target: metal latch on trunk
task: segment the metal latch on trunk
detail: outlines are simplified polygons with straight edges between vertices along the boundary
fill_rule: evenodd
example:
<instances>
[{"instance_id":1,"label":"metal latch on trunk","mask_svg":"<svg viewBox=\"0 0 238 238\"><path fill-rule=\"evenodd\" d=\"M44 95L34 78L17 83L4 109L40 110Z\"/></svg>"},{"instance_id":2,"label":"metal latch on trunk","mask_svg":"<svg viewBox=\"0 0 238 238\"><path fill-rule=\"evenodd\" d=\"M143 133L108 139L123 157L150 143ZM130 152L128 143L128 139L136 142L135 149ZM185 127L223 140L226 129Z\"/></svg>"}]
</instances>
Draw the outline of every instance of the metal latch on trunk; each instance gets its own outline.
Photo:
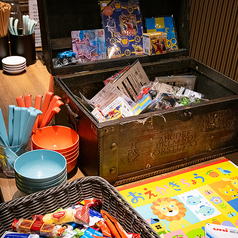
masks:
<instances>
[{"instance_id":1,"label":"metal latch on trunk","mask_svg":"<svg viewBox=\"0 0 238 238\"><path fill-rule=\"evenodd\" d=\"M67 109L68 113L67 112L68 120L69 124L71 124L73 128L73 129L77 131L78 124L79 120L79 118L78 114L77 114L70 108L69 104L66 103L65 105Z\"/></svg>"},{"instance_id":2,"label":"metal latch on trunk","mask_svg":"<svg viewBox=\"0 0 238 238\"><path fill-rule=\"evenodd\" d=\"M177 119L181 120L182 121L187 121L191 119L192 117L192 112L191 111L187 109L187 110L180 111L176 113Z\"/></svg>"}]
</instances>

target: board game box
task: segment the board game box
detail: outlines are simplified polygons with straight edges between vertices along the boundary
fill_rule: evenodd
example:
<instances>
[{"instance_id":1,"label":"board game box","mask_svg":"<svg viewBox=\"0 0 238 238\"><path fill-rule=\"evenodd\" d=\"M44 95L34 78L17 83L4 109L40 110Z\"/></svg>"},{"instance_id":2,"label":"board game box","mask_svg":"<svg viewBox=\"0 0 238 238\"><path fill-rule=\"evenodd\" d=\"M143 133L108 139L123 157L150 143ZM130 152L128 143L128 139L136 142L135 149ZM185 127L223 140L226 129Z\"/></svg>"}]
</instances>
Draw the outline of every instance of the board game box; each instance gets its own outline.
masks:
<instances>
[{"instance_id":1,"label":"board game box","mask_svg":"<svg viewBox=\"0 0 238 238\"><path fill-rule=\"evenodd\" d=\"M82 62L94 61L99 60L106 59L107 57L106 53L105 34L104 29L96 29L94 30L85 30L71 31L72 45L72 49L76 54L77 61Z\"/></svg>"},{"instance_id":2,"label":"board game box","mask_svg":"<svg viewBox=\"0 0 238 238\"><path fill-rule=\"evenodd\" d=\"M102 20L103 26L105 30L105 36L106 44L107 48L108 58L114 58L126 56L136 55L143 54L143 43L142 39L143 33L143 28L139 4L138 0L131 1L125 0L114 0L112 1L100 1Z\"/></svg>"},{"instance_id":3,"label":"board game box","mask_svg":"<svg viewBox=\"0 0 238 238\"><path fill-rule=\"evenodd\" d=\"M143 36L143 53L149 55L153 55L162 54L167 52L167 33L161 32L154 32L150 33L144 33Z\"/></svg>"},{"instance_id":4,"label":"board game box","mask_svg":"<svg viewBox=\"0 0 238 238\"><path fill-rule=\"evenodd\" d=\"M177 39L176 30L174 22L173 16L164 16L166 17L147 18L145 18L146 28L147 33L156 32L163 32L167 33L167 50L174 50L178 49L178 44Z\"/></svg>"},{"instance_id":5,"label":"board game box","mask_svg":"<svg viewBox=\"0 0 238 238\"><path fill-rule=\"evenodd\" d=\"M223 157L223 159L195 167L182 170L170 174L157 177L138 182L118 188L118 190L129 203L133 206L161 237L166 238L175 238L179 237L188 238L196 238L205 237L205 227L207 223L238 228L238 167L230 161Z\"/></svg>"}]
</instances>

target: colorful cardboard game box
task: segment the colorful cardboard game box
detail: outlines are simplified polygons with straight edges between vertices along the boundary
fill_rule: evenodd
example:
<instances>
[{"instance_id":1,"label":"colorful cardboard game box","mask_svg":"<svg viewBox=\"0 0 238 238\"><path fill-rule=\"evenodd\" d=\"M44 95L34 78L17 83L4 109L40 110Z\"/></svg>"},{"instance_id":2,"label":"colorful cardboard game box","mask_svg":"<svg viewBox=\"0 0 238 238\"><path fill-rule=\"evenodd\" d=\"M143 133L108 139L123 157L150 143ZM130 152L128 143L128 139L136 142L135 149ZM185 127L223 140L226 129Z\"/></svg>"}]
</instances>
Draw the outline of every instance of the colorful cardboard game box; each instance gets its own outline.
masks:
<instances>
[{"instance_id":1,"label":"colorful cardboard game box","mask_svg":"<svg viewBox=\"0 0 238 238\"><path fill-rule=\"evenodd\" d=\"M76 53L76 57L78 62L84 62L100 60L105 59L107 58L106 51L105 34L104 29L96 29L92 30L83 30L73 31L71 32L72 44L72 51Z\"/></svg>"},{"instance_id":2,"label":"colorful cardboard game box","mask_svg":"<svg viewBox=\"0 0 238 238\"><path fill-rule=\"evenodd\" d=\"M143 33L143 28L140 10L139 7L139 1L137 0L132 1L124 0L115 0L111 1L100 1L101 10L102 16L102 20L103 26L105 30L105 36L106 44L107 48L108 58L112 58L135 55L143 54L143 39L142 41Z\"/></svg>"},{"instance_id":3,"label":"colorful cardboard game box","mask_svg":"<svg viewBox=\"0 0 238 238\"><path fill-rule=\"evenodd\" d=\"M156 32L163 32L167 33L167 49L170 50L174 50L178 49L178 45L176 31L174 20L173 16L164 16L166 17L147 18L145 20L146 25L147 33Z\"/></svg>"},{"instance_id":4,"label":"colorful cardboard game box","mask_svg":"<svg viewBox=\"0 0 238 238\"><path fill-rule=\"evenodd\" d=\"M162 54L167 52L167 33L161 32L155 32L151 33L144 33L143 36L143 53L149 55L153 55Z\"/></svg>"},{"instance_id":5,"label":"colorful cardboard game box","mask_svg":"<svg viewBox=\"0 0 238 238\"><path fill-rule=\"evenodd\" d=\"M219 160L200 165L190 168L178 170L170 173L136 182L116 188L121 194L132 206L151 226L162 238L203 238L207 237L218 238L238 237L238 167L223 156ZM171 143L171 139L164 140L161 136L161 141L152 156L162 153L164 143ZM173 140L176 143L184 139L181 133L177 133ZM224 234L221 236L217 235L220 233Z\"/></svg>"}]
</instances>

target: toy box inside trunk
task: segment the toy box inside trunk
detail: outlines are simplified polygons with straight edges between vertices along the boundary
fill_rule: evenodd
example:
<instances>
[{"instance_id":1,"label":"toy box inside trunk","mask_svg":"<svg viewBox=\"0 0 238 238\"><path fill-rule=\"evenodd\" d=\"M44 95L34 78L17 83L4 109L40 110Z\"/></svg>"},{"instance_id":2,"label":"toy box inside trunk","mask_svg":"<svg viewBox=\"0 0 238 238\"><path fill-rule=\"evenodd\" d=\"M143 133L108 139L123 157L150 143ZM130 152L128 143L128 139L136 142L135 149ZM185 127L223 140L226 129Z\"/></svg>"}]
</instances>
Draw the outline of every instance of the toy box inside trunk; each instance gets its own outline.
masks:
<instances>
[{"instance_id":1,"label":"toy box inside trunk","mask_svg":"<svg viewBox=\"0 0 238 238\"><path fill-rule=\"evenodd\" d=\"M176 108L159 110L125 118L100 123L95 119L79 97L79 91L89 98L99 91L103 86L103 81L113 73L112 69L90 72L67 76L56 77L55 93L61 96L66 104L61 114L56 117L56 122L73 127L80 134L80 147L79 166L86 175L93 175L97 174L105 178L110 182L118 184L123 183L186 166L233 151L237 150L237 128L238 90L236 82L229 79L200 63L191 59L178 60L150 63L143 66L151 81L157 76L180 73L190 73L197 76L195 91L205 94L209 101Z\"/></svg>"},{"instance_id":2,"label":"toy box inside trunk","mask_svg":"<svg viewBox=\"0 0 238 238\"><path fill-rule=\"evenodd\" d=\"M189 39L189 6L187 0L171 1L164 1L140 0L140 8L143 17L155 17L163 15L173 15L176 27L179 50L173 50L168 53L153 56L143 55L117 58L65 66L58 68L53 67L52 60L58 52L71 49L71 42L70 31L75 30L101 28L100 6L96 0L89 3L82 1L70 1L66 3L62 1L50 1L42 0L38 1L44 56L48 70L54 75L55 89L55 94L61 96L65 104L61 111L56 117L56 123L73 127L80 134L80 153L78 161L79 168L87 175L98 175L104 178L114 185L118 185L193 164L237 150L237 133L238 85L235 81L188 57ZM159 110L125 118L99 123L79 97L79 92L89 99L95 95L103 86L103 81L125 67L129 63L135 62L138 58L151 82L157 77L184 74L191 74L196 76L195 91L203 94L210 101L164 110Z\"/></svg>"}]
</instances>

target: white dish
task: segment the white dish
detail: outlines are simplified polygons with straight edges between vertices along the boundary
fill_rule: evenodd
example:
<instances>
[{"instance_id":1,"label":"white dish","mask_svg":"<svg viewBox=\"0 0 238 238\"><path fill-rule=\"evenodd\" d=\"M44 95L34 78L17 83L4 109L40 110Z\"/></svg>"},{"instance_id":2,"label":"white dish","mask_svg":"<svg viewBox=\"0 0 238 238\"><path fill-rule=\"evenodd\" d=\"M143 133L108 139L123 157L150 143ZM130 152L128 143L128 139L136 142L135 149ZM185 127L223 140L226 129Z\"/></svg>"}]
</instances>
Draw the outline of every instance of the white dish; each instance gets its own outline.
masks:
<instances>
[{"instance_id":1,"label":"white dish","mask_svg":"<svg viewBox=\"0 0 238 238\"><path fill-rule=\"evenodd\" d=\"M10 56L3 58L2 61L3 64L12 65L20 65L26 62L26 58L25 58L21 56Z\"/></svg>"},{"instance_id":2,"label":"white dish","mask_svg":"<svg viewBox=\"0 0 238 238\"><path fill-rule=\"evenodd\" d=\"M10 74L18 74L24 71L25 71L25 67L24 69L12 71L7 70L3 69L4 71Z\"/></svg>"},{"instance_id":3,"label":"white dish","mask_svg":"<svg viewBox=\"0 0 238 238\"><path fill-rule=\"evenodd\" d=\"M24 65L17 67L10 67L3 65L3 69L12 71L13 69L13 71L18 70L20 70L26 68L26 65Z\"/></svg>"},{"instance_id":4,"label":"white dish","mask_svg":"<svg viewBox=\"0 0 238 238\"><path fill-rule=\"evenodd\" d=\"M10 68L17 68L21 67L26 66L26 63L22 63L24 64L14 65L1 64L5 67Z\"/></svg>"}]
</instances>

